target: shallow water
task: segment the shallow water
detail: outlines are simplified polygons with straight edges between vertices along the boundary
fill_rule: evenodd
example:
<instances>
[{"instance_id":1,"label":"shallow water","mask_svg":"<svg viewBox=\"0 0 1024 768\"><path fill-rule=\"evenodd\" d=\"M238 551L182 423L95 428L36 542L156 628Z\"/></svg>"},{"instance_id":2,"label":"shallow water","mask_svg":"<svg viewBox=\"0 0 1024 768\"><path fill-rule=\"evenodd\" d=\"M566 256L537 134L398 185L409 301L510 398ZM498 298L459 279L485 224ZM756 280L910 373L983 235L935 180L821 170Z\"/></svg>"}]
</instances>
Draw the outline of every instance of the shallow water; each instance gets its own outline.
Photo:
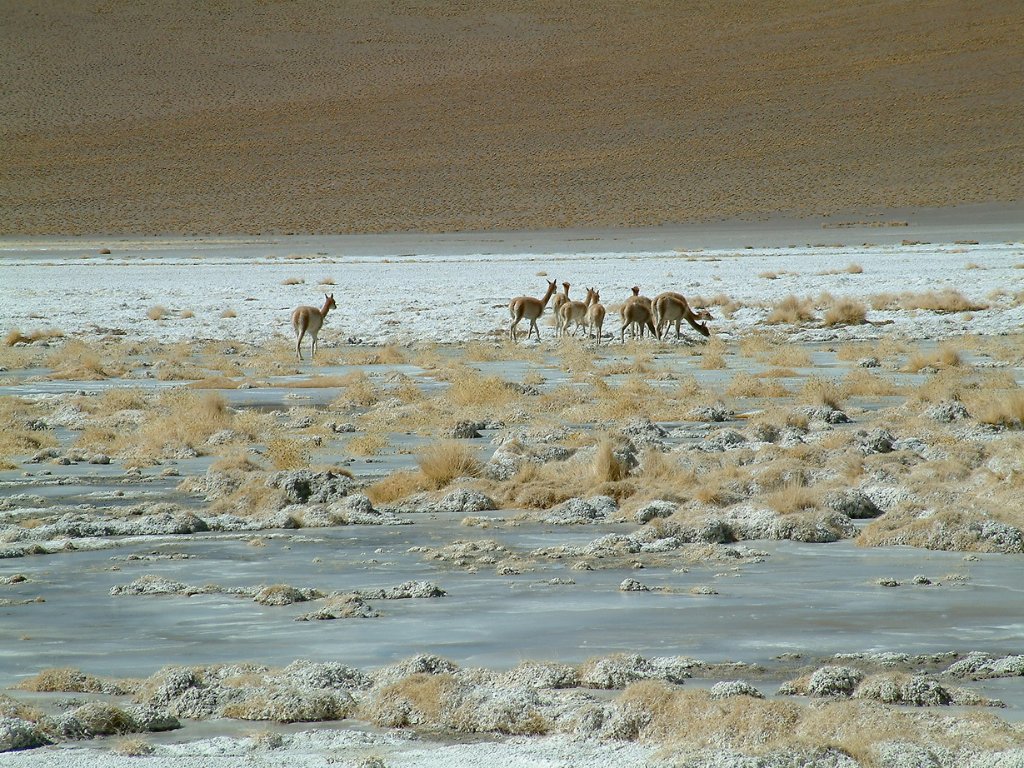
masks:
<instances>
[{"instance_id":1,"label":"shallow water","mask_svg":"<svg viewBox=\"0 0 1024 768\"><path fill-rule=\"evenodd\" d=\"M436 653L466 665L509 667L524 659L580 660L619 651L771 665L779 654L801 653L809 660L837 653L889 651L912 653L977 650L1000 654L1019 652L1024 629L1024 558L982 555L968 562L962 554L903 548L861 549L846 541L821 546L788 542L750 542L770 555L761 563L713 563L674 569L569 571L559 562L542 562L534 572L511 576L450 570L406 551L413 545L439 546L455 539L493 538L516 550L583 542L624 526L557 527L536 525L482 531L459 527L457 519L413 514L415 525L395 527L355 526L265 533L258 537L264 546L252 546L252 534L205 534L157 539L110 550L22 558L5 564L30 580L2 588L10 599L46 598L44 603L0 608L0 630L7 639L0 654L0 685L47 667L70 666L109 676L146 676L163 665L250 661L282 666L296 658L337 661L372 668L421 652ZM308 604L266 608L245 598L223 595L114 597L109 589L149 573L197 585L247 586L281 583L330 591L390 586L409 579L433 580L449 592L445 598L370 601L383 615L376 619L294 622L293 617L310 609ZM617 585L627 576L679 593L620 592ZM999 696L1024 706L1020 681L998 681ZM191 559L126 561L126 554L186 553ZM875 582L881 577L898 579L904 586L886 589ZM694 596L688 589L710 585L719 594ZM937 583L927 587L910 583L920 573ZM576 584L549 584L554 577L571 578Z\"/></svg>"}]
</instances>

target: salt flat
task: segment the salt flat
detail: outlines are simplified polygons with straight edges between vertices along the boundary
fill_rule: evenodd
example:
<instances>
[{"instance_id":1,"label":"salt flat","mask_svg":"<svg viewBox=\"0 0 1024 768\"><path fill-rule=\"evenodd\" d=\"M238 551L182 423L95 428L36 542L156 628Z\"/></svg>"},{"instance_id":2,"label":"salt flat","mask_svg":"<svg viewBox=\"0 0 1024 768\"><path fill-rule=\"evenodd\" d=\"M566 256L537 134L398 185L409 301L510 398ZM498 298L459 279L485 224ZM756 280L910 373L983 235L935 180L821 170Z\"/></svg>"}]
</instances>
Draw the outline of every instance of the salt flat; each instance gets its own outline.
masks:
<instances>
[{"instance_id":1,"label":"salt flat","mask_svg":"<svg viewBox=\"0 0 1024 768\"><path fill-rule=\"evenodd\" d=\"M351 338L374 344L416 341L456 342L500 337L507 328L507 301L513 295L543 295L546 278L573 283L573 296L582 299L586 287L597 286L606 305L622 302L635 284L651 296L663 290L683 291L696 305L723 294L742 305L729 318L718 316L712 324L717 334L734 335L762 324L775 302L789 295L816 297L823 292L865 300L878 295L951 289L992 308L969 314L869 311L870 324L837 329L801 329L799 340L838 340L878 338L883 334L936 339L964 333L992 334L1019 329L1024 322L1024 308L1011 297L1024 287L1024 247L1019 243L758 247L722 249L524 253L467 253L455 256L439 252L350 255L330 239L295 239L241 242L173 240L124 242L109 255L99 254L100 245L71 240L37 244L6 242L0 252L4 280L0 290L0 327L28 330L47 327L78 335L101 335L111 329L166 342L226 338L258 342L274 336L290 336L290 311L299 304L322 304L324 291L334 293L340 308L330 316L322 336L325 346ZM152 306L166 307L166 316L156 322L146 315ZM843 271L853 263L864 270L855 275Z\"/></svg>"}]
</instances>

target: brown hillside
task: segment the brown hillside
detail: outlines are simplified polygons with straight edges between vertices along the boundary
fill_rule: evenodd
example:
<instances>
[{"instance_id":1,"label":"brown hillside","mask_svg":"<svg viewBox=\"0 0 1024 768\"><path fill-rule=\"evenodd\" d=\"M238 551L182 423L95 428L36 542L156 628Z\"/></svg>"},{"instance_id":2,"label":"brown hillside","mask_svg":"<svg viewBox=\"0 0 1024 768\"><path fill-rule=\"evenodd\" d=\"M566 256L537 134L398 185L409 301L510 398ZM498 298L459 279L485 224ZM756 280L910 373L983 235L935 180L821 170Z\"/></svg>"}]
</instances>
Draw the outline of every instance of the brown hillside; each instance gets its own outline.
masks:
<instances>
[{"instance_id":1,"label":"brown hillside","mask_svg":"<svg viewBox=\"0 0 1024 768\"><path fill-rule=\"evenodd\" d=\"M545 2L315 2L304 0L121 3L110 0L25 0L0 7L0 171L0 233L321 232L532 228L656 224L775 212L808 214L858 208L1018 200L1024 197L1024 20L1020 0L755 1Z\"/></svg>"}]
</instances>

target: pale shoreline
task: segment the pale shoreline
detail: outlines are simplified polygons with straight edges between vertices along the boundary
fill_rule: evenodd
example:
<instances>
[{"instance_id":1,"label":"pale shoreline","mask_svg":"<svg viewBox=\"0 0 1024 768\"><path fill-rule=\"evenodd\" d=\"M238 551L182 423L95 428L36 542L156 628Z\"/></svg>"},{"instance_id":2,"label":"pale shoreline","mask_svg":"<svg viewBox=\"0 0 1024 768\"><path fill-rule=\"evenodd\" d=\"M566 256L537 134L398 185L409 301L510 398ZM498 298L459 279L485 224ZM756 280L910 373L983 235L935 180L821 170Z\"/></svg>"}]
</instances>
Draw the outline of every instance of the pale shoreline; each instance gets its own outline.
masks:
<instances>
[{"instance_id":1,"label":"pale shoreline","mask_svg":"<svg viewBox=\"0 0 1024 768\"><path fill-rule=\"evenodd\" d=\"M627 253L673 250L772 248L841 244L845 246L899 244L905 240L950 244L962 239L990 243L1024 240L1024 200L1007 203L982 203L943 208L880 208L821 216L758 215L724 220L623 228L582 228L445 232L402 232L355 234L231 234L188 235L180 233L166 233L147 236L121 234L0 236L0 264L8 252L22 247L35 248L52 243L64 248L88 250L108 247L117 255L117 244L148 245L175 243L212 246L222 250L244 245L252 256L252 249L319 243L351 256L507 254L588 253L613 251Z\"/></svg>"}]
</instances>

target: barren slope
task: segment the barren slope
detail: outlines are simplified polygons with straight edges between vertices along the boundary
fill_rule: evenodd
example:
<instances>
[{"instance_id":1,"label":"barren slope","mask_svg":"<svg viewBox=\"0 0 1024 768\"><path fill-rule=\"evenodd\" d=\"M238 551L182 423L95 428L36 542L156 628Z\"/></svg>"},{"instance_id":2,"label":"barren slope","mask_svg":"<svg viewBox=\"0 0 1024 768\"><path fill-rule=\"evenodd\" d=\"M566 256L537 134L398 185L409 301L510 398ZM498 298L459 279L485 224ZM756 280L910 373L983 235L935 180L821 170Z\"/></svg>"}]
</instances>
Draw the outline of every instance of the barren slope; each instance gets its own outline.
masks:
<instances>
[{"instance_id":1,"label":"barren slope","mask_svg":"<svg viewBox=\"0 0 1024 768\"><path fill-rule=\"evenodd\" d=\"M653 1L632 9L619 2L344 3L270 2L113 3L96 0L27 0L0 8L0 71L9 85L0 91L0 233L219 232L440 230L655 224L780 211L809 214L856 208L1018 200L1024 186L1024 19L1018 0L824 3L801 0L732 3Z\"/></svg>"}]
</instances>

